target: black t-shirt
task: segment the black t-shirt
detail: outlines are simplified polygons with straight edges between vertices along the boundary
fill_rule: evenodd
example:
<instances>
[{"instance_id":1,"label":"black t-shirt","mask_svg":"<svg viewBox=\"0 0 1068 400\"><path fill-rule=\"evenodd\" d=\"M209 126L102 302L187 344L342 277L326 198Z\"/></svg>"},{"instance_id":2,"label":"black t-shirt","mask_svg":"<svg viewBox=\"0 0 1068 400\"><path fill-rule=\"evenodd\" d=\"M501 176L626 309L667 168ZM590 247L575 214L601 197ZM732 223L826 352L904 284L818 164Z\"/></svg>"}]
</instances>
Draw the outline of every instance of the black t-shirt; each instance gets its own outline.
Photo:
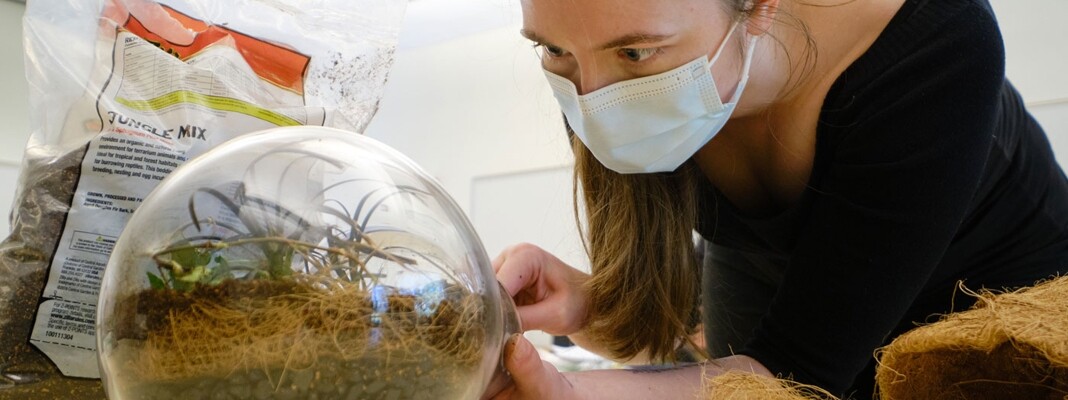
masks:
<instances>
[{"instance_id":1,"label":"black t-shirt","mask_svg":"<svg viewBox=\"0 0 1068 400\"><path fill-rule=\"evenodd\" d=\"M948 312L956 283L962 279L968 288L1027 286L1058 271L1068 271L1068 184L1044 134L1004 76L1004 47L996 21L987 0L907 0L872 46L839 77L826 97L818 123L815 159L809 183L797 204L777 216L747 218L710 186L703 187L699 232L707 239L724 246L774 255L787 261L783 281L752 339L740 353L752 356L774 372L842 394L873 358L873 350L932 314Z\"/></svg>"}]
</instances>

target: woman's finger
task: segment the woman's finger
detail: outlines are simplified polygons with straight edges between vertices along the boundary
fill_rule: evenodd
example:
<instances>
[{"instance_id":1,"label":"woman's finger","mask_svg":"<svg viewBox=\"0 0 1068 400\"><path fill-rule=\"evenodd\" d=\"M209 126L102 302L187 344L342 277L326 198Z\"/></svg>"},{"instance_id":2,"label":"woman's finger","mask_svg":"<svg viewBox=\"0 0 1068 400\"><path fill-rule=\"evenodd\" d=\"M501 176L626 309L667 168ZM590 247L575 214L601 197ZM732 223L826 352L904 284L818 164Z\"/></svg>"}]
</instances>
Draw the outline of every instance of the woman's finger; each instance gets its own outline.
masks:
<instances>
[{"instance_id":1,"label":"woman's finger","mask_svg":"<svg viewBox=\"0 0 1068 400\"><path fill-rule=\"evenodd\" d=\"M544 398L542 391L553 384L549 380L545 364L532 344L522 334L515 334L509 341L505 350L505 365L511 374L514 382L514 392L522 393L522 398Z\"/></svg>"},{"instance_id":2,"label":"woman's finger","mask_svg":"<svg viewBox=\"0 0 1068 400\"><path fill-rule=\"evenodd\" d=\"M541 330L554 335L568 335L577 331L581 326L574 326L581 321L573 321L570 315L573 314L577 315L577 311L568 309L569 305L551 301L544 301L528 305L522 305L517 307L517 311L520 319L523 323L523 328L527 330ZM578 312L583 312L583 310L578 310Z\"/></svg>"},{"instance_id":3,"label":"woman's finger","mask_svg":"<svg viewBox=\"0 0 1068 400\"><path fill-rule=\"evenodd\" d=\"M538 281L540 274L536 268L528 264L526 265L518 265L514 268L508 269L503 267L501 272L497 274L497 279L507 291L510 297L514 298L524 289L534 286L539 283Z\"/></svg>"},{"instance_id":4,"label":"woman's finger","mask_svg":"<svg viewBox=\"0 0 1068 400\"><path fill-rule=\"evenodd\" d=\"M540 256L542 250L532 245L526 244L519 244L506 249L494 262L496 276L511 297L514 297L524 289L538 284L542 270L547 267L544 264L544 258Z\"/></svg>"}]
</instances>

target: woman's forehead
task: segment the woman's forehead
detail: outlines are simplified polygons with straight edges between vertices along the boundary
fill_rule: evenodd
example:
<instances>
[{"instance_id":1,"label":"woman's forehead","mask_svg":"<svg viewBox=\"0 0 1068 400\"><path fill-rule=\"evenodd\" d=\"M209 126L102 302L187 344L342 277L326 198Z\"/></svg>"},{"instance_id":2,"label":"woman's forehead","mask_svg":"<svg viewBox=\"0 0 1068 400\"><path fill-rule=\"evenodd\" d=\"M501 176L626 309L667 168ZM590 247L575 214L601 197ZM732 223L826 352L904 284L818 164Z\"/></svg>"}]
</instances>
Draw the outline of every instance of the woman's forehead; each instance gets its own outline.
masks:
<instances>
[{"instance_id":1,"label":"woman's forehead","mask_svg":"<svg viewBox=\"0 0 1068 400\"><path fill-rule=\"evenodd\" d=\"M652 34L672 34L687 30L708 28L722 24L719 20L727 18L719 0L520 0L523 12L523 29L525 33L533 34L544 41L556 44L581 41L591 45L636 32L646 32Z\"/></svg>"}]
</instances>

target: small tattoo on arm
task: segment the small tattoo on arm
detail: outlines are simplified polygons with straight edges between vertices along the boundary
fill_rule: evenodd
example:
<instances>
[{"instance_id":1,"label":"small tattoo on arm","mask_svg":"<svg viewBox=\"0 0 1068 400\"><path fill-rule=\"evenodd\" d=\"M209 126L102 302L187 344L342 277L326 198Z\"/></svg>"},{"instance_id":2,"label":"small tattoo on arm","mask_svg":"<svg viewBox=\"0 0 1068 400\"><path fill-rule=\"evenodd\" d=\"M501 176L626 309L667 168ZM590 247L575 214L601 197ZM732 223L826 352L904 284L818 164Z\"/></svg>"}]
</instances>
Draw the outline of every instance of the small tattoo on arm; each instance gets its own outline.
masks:
<instances>
[{"instance_id":1,"label":"small tattoo on arm","mask_svg":"<svg viewBox=\"0 0 1068 400\"><path fill-rule=\"evenodd\" d=\"M656 373L660 373L674 371L684 369L698 364L677 364L675 365L656 365L642 366L626 369L632 373L645 374Z\"/></svg>"}]
</instances>

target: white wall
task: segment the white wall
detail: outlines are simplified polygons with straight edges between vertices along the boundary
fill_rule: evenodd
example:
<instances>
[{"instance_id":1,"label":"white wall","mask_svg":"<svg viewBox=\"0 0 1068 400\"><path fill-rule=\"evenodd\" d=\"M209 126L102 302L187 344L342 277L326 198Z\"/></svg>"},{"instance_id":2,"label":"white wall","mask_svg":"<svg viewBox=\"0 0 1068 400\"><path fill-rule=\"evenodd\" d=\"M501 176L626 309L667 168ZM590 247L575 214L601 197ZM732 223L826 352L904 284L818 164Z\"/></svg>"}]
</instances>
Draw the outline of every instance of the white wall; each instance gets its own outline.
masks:
<instances>
[{"instance_id":1,"label":"white wall","mask_svg":"<svg viewBox=\"0 0 1068 400\"><path fill-rule=\"evenodd\" d=\"M23 4L0 0L0 54L5 55L0 58L0 236L5 236L9 228L8 213L13 199L22 153L29 135L28 108L28 89L24 74L21 24L21 18L24 8Z\"/></svg>"},{"instance_id":2,"label":"white wall","mask_svg":"<svg viewBox=\"0 0 1068 400\"><path fill-rule=\"evenodd\" d=\"M1045 129L1061 164L1068 166L1068 72L1068 26L1064 19L1068 14L1068 0L992 0L991 3L999 20L1006 46L1006 73L1022 94L1031 112Z\"/></svg>"},{"instance_id":3,"label":"white wall","mask_svg":"<svg viewBox=\"0 0 1068 400\"><path fill-rule=\"evenodd\" d=\"M1007 74L1021 92L1028 103L1037 104L1056 102L1068 102L1068 73L1065 73L1068 66L1068 25L1065 20L1068 15L1068 2L1061 0L991 0L1001 28L1006 46ZM1061 131L1062 134L1068 135L1068 131Z\"/></svg>"},{"instance_id":4,"label":"white wall","mask_svg":"<svg viewBox=\"0 0 1068 400\"><path fill-rule=\"evenodd\" d=\"M529 42L518 35L518 24L483 32L435 45L399 52L386 88L379 112L365 133L397 148L436 176L462 207L470 206L471 181L476 177L536 169L567 163L569 155L558 110Z\"/></svg>"}]
</instances>

